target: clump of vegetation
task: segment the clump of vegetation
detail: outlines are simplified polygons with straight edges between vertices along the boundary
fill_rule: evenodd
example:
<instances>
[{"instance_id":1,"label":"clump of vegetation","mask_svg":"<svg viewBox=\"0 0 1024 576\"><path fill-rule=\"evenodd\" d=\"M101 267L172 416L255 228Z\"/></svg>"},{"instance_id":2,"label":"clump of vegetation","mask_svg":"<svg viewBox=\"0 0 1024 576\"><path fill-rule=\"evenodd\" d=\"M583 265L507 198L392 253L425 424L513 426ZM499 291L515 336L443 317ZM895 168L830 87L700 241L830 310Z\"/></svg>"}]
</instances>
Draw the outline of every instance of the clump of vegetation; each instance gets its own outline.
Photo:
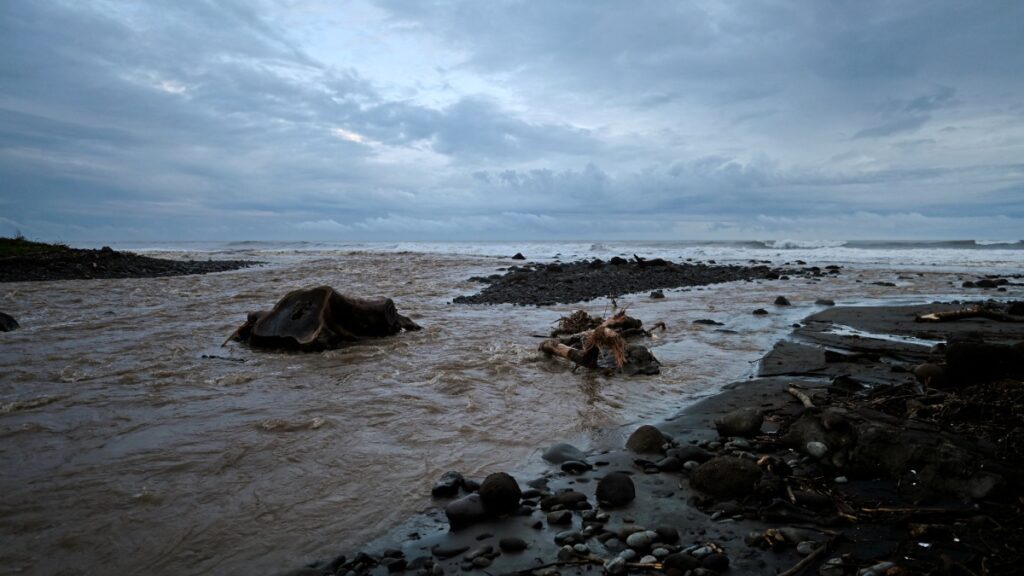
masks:
<instances>
[{"instance_id":1,"label":"clump of vegetation","mask_svg":"<svg viewBox=\"0 0 1024 576\"><path fill-rule=\"evenodd\" d=\"M51 244L27 240L19 233L14 238L4 237L0 237L0 257L25 256L43 254L65 253L73 250L64 244Z\"/></svg>"}]
</instances>

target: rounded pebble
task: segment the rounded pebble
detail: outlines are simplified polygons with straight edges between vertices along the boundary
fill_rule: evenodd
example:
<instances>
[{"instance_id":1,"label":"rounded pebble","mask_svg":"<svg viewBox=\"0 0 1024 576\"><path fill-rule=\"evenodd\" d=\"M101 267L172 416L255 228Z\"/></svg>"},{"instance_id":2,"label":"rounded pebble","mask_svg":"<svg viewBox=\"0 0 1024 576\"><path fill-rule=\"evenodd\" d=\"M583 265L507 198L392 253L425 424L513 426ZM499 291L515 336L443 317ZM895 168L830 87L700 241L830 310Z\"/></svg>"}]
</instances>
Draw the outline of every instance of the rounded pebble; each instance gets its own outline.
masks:
<instances>
[{"instance_id":1,"label":"rounded pebble","mask_svg":"<svg viewBox=\"0 0 1024 576\"><path fill-rule=\"evenodd\" d=\"M626 541L627 545L631 548L638 549L646 549L652 544L653 538L645 531L643 532L637 532L629 535Z\"/></svg>"},{"instance_id":2,"label":"rounded pebble","mask_svg":"<svg viewBox=\"0 0 1024 576\"><path fill-rule=\"evenodd\" d=\"M828 446L824 443L815 441L811 441L806 444L805 448L808 454L816 458L820 458L824 456L828 451Z\"/></svg>"}]
</instances>

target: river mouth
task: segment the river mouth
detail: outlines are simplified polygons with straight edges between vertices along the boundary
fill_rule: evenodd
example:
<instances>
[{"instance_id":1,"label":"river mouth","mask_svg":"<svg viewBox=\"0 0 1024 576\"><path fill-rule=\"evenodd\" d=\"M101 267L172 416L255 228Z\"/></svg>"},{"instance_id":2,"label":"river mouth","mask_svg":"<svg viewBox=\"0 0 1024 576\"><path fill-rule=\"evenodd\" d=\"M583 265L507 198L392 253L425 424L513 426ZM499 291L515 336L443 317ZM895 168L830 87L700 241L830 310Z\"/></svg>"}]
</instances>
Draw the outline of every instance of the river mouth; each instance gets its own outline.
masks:
<instances>
[{"instance_id":1,"label":"river mouth","mask_svg":"<svg viewBox=\"0 0 1024 576\"><path fill-rule=\"evenodd\" d=\"M4 284L0 303L23 327L2 336L0 393L0 454L6 470L0 483L0 531L6 544L0 554L8 570L44 573L241 573L256 567L274 570L356 547L430 504L429 487L445 470L456 469L473 478L504 469L527 473L541 450L552 442L600 443L608 432L631 422L662 417L732 381L750 376L760 356L797 321L819 308L811 303L823 295L845 303L892 297L921 300L949 294L956 278L946 273L924 273L898 289L870 284L891 278L891 271L851 270L820 280L740 282L666 292L663 301L638 294L617 300L645 323L665 321L669 330L647 343L663 365L659 376L630 378L576 372L560 360L543 358L535 348L559 316L580 307L601 315L611 311L607 301L539 308L449 304L454 297L479 288L467 279L508 265L508 260L460 255L353 253L280 254L262 269L160 279L101 280ZM325 284L355 295L389 296L425 330L317 354L276 354L220 344L252 310L266 309L291 289ZM795 305L777 308L770 304L781 293ZM692 323L705 318L722 322L720 327ZM750 312L762 306L771 312L762 318Z\"/></svg>"}]
</instances>

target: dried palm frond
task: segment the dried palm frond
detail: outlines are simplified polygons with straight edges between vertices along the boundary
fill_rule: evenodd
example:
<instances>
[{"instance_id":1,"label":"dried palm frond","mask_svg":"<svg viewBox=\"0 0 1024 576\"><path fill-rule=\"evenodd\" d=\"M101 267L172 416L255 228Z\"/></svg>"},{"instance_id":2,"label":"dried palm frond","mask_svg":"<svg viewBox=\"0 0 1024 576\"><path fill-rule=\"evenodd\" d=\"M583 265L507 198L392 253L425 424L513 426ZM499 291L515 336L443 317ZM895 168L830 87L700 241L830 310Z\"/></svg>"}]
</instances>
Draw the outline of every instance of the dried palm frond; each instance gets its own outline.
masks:
<instances>
[{"instance_id":1,"label":"dried palm frond","mask_svg":"<svg viewBox=\"0 0 1024 576\"><path fill-rule=\"evenodd\" d=\"M604 319L597 317L592 317L583 310L577 310L571 314L560 318L556 329L552 332L551 337L556 337L560 335L569 335L576 334L590 330L602 324Z\"/></svg>"},{"instance_id":2,"label":"dried palm frond","mask_svg":"<svg viewBox=\"0 0 1024 576\"><path fill-rule=\"evenodd\" d=\"M617 367L622 368L626 360L626 342L616 331L604 326L599 326L590 333L587 338L584 347L584 353L595 347L610 350L615 359Z\"/></svg>"}]
</instances>

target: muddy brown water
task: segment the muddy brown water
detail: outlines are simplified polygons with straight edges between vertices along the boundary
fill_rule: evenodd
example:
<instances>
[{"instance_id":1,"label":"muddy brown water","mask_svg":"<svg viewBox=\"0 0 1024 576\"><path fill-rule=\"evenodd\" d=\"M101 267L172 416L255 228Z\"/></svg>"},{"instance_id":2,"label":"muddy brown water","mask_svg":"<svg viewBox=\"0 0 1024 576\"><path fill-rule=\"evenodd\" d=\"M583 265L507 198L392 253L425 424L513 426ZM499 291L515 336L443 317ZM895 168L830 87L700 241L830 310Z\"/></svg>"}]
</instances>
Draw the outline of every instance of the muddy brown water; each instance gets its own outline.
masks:
<instances>
[{"instance_id":1,"label":"muddy brown water","mask_svg":"<svg viewBox=\"0 0 1024 576\"><path fill-rule=\"evenodd\" d=\"M748 376L762 354L798 320L819 309L811 303L821 296L854 303L873 298L920 300L951 293L958 276L941 273L918 274L894 288L869 284L896 277L892 271L851 270L818 283L802 280L727 284L683 291L668 290L664 301L637 295L618 299L635 317L669 326L649 344L664 366L660 376L629 378L571 372L565 363L536 353L538 337L574 307L452 306L451 299L480 287L464 280L508 264L500 259L408 253L258 254L269 266L217 274L160 279L76 281L0 284L0 308L16 317L23 328L0 336L0 573L63 574L217 574L272 573L350 550L392 528L409 515L430 506L429 487L445 470L456 469L476 479L499 469L515 472L524 480L541 467L539 453L552 442L600 443L608 430L667 415L724 384ZM357 295L388 295L425 330L317 354L265 353L222 342L251 310L268 308L288 290L321 284ZM583 304L591 313L608 313L607 301ZM789 309L770 305L779 293L794 301ZM692 325L700 317L723 321L723 327ZM772 311L766 318L749 314L757 306Z\"/></svg>"}]
</instances>

